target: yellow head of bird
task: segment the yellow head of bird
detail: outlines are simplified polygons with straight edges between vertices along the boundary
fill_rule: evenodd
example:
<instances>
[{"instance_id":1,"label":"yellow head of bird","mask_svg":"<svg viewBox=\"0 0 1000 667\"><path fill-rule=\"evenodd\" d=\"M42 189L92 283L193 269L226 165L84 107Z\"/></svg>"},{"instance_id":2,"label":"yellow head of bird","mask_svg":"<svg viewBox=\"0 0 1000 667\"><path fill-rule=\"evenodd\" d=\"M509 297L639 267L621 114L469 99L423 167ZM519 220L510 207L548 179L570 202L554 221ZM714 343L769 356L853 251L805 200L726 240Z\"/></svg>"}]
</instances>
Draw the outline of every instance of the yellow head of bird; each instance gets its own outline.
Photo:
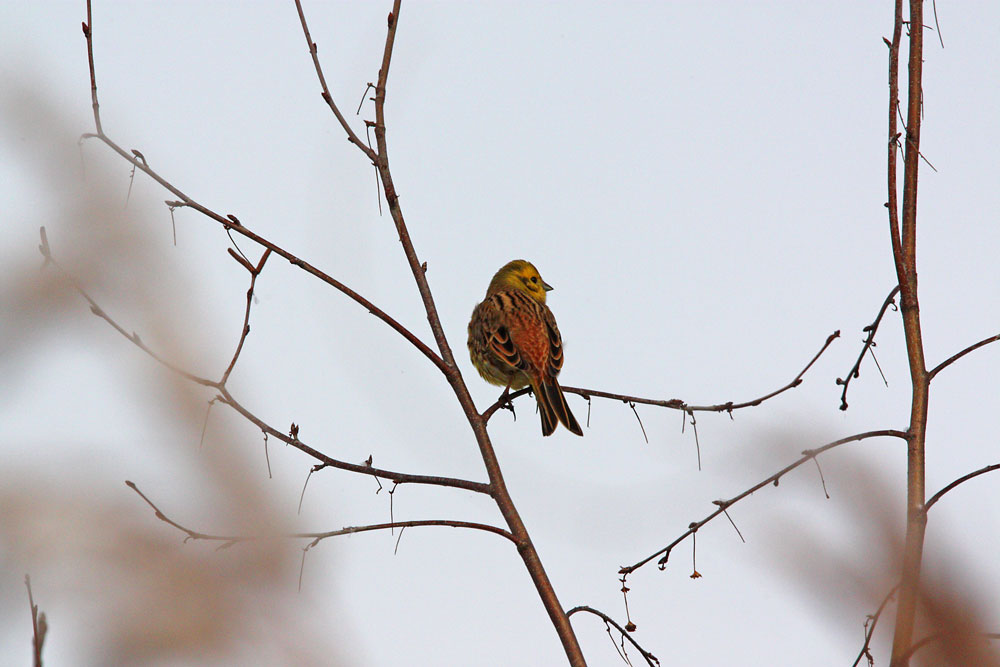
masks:
<instances>
[{"instance_id":1,"label":"yellow head of bird","mask_svg":"<svg viewBox=\"0 0 1000 667\"><path fill-rule=\"evenodd\" d=\"M542 279L537 269L530 262L523 260L513 260L501 268L494 276L487 291L487 296L500 291L513 289L527 293L538 302L544 304L546 300L546 292L554 289Z\"/></svg>"}]
</instances>

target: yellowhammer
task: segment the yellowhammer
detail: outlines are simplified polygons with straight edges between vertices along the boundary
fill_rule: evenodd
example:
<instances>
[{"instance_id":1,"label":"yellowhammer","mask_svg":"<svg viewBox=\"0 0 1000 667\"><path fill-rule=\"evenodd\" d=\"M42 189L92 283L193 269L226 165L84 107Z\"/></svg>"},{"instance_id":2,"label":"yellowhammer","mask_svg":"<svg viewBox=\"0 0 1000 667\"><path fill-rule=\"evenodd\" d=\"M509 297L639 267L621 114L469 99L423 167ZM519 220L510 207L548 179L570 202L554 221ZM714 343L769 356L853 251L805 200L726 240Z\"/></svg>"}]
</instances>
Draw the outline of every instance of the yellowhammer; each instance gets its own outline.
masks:
<instances>
[{"instance_id":1,"label":"yellowhammer","mask_svg":"<svg viewBox=\"0 0 1000 667\"><path fill-rule=\"evenodd\" d=\"M472 362L484 379L495 385L506 387L505 392L531 386L537 401L544 436L551 435L560 421L571 432L583 436L582 429L570 410L556 378L563 364L562 341L554 316L545 304L547 291L552 290L532 264L524 260L514 260L502 267L493 277L484 300L474 308L468 329L468 345Z\"/></svg>"}]
</instances>

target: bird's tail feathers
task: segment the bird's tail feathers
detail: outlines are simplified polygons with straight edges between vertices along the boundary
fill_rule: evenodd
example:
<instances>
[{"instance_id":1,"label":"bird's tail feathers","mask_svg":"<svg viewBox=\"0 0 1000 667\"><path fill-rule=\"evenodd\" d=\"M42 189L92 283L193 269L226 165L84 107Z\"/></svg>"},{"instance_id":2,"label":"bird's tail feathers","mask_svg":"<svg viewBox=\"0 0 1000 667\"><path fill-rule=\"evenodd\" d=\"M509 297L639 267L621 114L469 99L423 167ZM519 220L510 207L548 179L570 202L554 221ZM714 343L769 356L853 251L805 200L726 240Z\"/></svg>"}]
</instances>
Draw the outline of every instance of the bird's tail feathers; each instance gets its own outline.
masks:
<instances>
[{"instance_id":1,"label":"bird's tail feathers","mask_svg":"<svg viewBox=\"0 0 1000 667\"><path fill-rule=\"evenodd\" d=\"M554 378L538 387L533 387L539 408L541 420L543 436L551 435L560 421L569 430L579 436L583 435L582 429L570 409L560 386Z\"/></svg>"}]
</instances>

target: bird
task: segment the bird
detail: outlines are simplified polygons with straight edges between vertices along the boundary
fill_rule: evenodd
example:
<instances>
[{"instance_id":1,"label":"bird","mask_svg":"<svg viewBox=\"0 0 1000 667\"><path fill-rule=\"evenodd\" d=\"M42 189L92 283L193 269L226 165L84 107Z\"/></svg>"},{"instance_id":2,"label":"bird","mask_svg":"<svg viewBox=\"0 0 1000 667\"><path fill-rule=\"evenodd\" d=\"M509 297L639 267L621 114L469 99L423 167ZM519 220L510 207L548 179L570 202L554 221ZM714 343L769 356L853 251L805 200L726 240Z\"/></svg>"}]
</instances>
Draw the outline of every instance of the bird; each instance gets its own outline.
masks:
<instances>
[{"instance_id":1,"label":"bird","mask_svg":"<svg viewBox=\"0 0 1000 667\"><path fill-rule=\"evenodd\" d=\"M505 264L492 278L483 301L474 308L468 327L468 346L472 363L483 378L491 384L505 387L503 397L510 391L530 386L538 405L543 436L551 435L560 422L573 433L582 437L583 431L570 409L557 379L563 364L562 339L553 314L546 304L546 296L553 288L543 280L535 266L526 260L518 259Z\"/></svg>"}]
</instances>

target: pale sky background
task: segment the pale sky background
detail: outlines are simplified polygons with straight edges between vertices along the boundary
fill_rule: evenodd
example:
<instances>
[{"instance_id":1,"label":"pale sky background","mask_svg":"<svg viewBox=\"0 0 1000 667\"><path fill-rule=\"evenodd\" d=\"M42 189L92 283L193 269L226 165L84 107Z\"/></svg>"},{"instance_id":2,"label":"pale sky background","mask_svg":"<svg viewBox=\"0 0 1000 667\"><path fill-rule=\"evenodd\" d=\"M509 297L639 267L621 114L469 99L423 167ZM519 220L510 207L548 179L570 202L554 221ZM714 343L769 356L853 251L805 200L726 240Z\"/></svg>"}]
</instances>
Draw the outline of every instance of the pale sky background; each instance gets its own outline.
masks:
<instances>
[{"instance_id":1,"label":"pale sky background","mask_svg":"<svg viewBox=\"0 0 1000 667\"><path fill-rule=\"evenodd\" d=\"M549 300L566 342L563 384L701 404L752 399L788 383L835 329L843 333L794 391L734 415L698 414L703 470L678 412L639 406L649 445L628 405L595 399L582 440L562 430L543 440L530 398L489 425L508 485L564 607L589 604L625 622L617 570L658 550L712 510L711 500L734 496L812 448L855 432L907 426L909 383L899 314L887 314L875 348L889 387L868 358L841 413L837 385L859 354L863 333L895 281L886 221L887 49L893 3L885 2L524 3L407 3L402 10L388 87L390 161L403 210L453 349L480 410L500 393L477 378L465 351L466 322L496 269L512 258L530 259L555 288ZM182 541L122 483L132 479L170 516L196 530L234 534L247 519L214 507L217 479L244 469L274 515L307 532L389 520L389 496L371 480L328 468L310 479L301 517L294 513L311 459L272 440L268 480L260 432L222 406L213 408L205 445L154 388L164 372L75 299L58 318L12 317L13 286L38 279L38 226L45 224L55 256L70 255L81 234L64 203L101 187L124 209L131 167L96 140L83 144L86 185L53 185L51 169L80 179L79 134L93 130L81 1L0 5L0 186L4 313L0 423L4 484L40 504L68 489L116 504L116 519L226 568L242 548ZM349 285L433 343L389 214L379 217L372 170L324 105L292 2L96 2L94 20L99 91L105 131L197 201L227 214ZM886 590L856 591L859 576L874 575L883 548L873 494L889 498L889 526L902 529L906 445L896 439L871 439L821 456L829 500L811 463L729 510L747 544L722 517L698 532L698 580L691 579L691 542L677 547L665 572L651 564L629 577L629 607L639 641L668 665L851 665L863 641L863 622ZM279 549L290 564L274 582L284 599L262 622L290 645L310 646L315 665L558 665L564 652L512 545L486 533L416 527L398 535L372 533L326 540L308 554L298 595L299 540ZM273 257L258 280L250 336L229 385L235 397L278 429L297 422L303 441L337 458L402 471L486 480L475 442L447 382L412 346L340 293ZM1000 4L938 2L944 50L931 30L925 36L923 152L938 171L921 166L917 254L925 347L929 366L999 330ZM149 261L107 254L94 296L124 327L163 349L194 350L175 361L194 372L217 378L228 362L241 325L248 275L225 254L229 241L217 224L190 210L177 210L174 248L165 191L140 174L120 223L148 242ZM101 664L100 592L23 552L12 533L0 536L1 665L29 664L30 618L22 578L27 571L51 627L45 654L50 664ZM1000 461L996 432L1000 346L993 344L943 372L932 385L928 443L928 496L962 474ZM977 478L949 494L930 512L925 566L980 596L988 629L1000 631L1000 476ZM331 90L360 135L365 127L354 111L381 60L389 2L320 3L304 5ZM392 496L395 519L451 518L503 524L489 499L450 489L404 485ZM621 665L599 619L577 615L572 621L591 665ZM228 653L180 657L156 664L281 663L244 637ZM891 611L875 636L876 664L888 665ZM64 551L65 532L40 528L34 534L49 554ZM140 309L124 297L149 288L157 300ZM155 329L172 320L176 339L159 342ZM569 397L581 423L589 416L585 400ZM239 242L254 261L261 250Z\"/></svg>"}]
</instances>

